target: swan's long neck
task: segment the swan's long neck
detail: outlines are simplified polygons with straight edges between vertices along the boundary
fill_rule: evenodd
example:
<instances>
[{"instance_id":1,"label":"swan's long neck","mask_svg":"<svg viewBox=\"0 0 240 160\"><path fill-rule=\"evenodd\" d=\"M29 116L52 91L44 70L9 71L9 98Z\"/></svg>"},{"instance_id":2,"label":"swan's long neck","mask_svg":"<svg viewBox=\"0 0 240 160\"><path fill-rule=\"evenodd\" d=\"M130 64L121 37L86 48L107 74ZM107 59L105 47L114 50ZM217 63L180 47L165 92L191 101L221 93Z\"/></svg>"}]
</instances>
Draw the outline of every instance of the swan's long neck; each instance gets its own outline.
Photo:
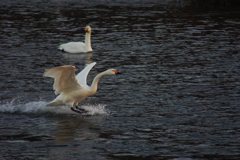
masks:
<instances>
[{"instance_id":1,"label":"swan's long neck","mask_svg":"<svg viewBox=\"0 0 240 160\"><path fill-rule=\"evenodd\" d=\"M85 43L87 51L87 52L92 51L91 44L91 32L86 32L85 37Z\"/></svg>"},{"instance_id":2,"label":"swan's long neck","mask_svg":"<svg viewBox=\"0 0 240 160\"><path fill-rule=\"evenodd\" d=\"M90 88L91 88L92 92L95 93L97 91L98 85L99 80L105 75L107 74L105 72L107 71L100 73L94 78L94 79Z\"/></svg>"}]
</instances>

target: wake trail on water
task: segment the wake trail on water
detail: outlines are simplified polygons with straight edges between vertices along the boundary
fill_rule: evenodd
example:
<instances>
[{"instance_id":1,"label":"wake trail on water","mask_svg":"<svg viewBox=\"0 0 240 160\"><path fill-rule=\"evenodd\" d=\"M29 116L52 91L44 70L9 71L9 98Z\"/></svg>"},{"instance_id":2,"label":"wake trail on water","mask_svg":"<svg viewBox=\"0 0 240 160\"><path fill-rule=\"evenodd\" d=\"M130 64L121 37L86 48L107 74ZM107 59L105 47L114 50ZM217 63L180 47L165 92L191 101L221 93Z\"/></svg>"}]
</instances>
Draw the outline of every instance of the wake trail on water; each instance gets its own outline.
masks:
<instances>
[{"instance_id":1,"label":"wake trail on water","mask_svg":"<svg viewBox=\"0 0 240 160\"><path fill-rule=\"evenodd\" d=\"M33 101L25 103L16 101L18 100L16 98L12 100L11 101L2 103L0 101L0 113L18 113L37 114L56 114L60 115L69 114L78 115L80 114L72 111L69 106L45 106L50 102L40 101ZM108 113L108 111L106 109L106 105L100 104L92 105L94 104L86 104L78 106L80 107L87 111L86 113L83 113L79 115L107 115Z\"/></svg>"}]
</instances>

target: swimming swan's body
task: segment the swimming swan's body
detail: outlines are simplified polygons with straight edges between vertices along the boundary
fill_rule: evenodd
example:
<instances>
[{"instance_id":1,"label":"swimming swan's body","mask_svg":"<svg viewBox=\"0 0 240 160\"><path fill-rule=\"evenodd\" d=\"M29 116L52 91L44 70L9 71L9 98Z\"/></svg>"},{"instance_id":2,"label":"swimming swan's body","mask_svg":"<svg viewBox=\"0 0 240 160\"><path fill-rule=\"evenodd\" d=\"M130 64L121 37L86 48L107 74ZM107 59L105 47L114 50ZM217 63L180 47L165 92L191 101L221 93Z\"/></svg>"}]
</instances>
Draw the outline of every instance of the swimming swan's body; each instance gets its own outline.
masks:
<instances>
[{"instance_id":1,"label":"swimming swan's body","mask_svg":"<svg viewBox=\"0 0 240 160\"><path fill-rule=\"evenodd\" d=\"M90 52L92 51L91 44L91 28L90 26L86 26L85 31L86 31L85 36L85 43L81 42L70 42L63 44L60 45L58 49L68 53L83 53Z\"/></svg>"},{"instance_id":2,"label":"swimming swan's body","mask_svg":"<svg viewBox=\"0 0 240 160\"><path fill-rule=\"evenodd\" d=\"M53 89L55 90L55 94L58 95L53 101L48 104L48 106L52 106L67 105L71 107L72 108L73 106L77 106L79 102L92 95L96 93L98 86L99 79L106 75L114 75L119 73L117 70L113 69L109 69L105 71L98 74L94 79L91 86L87 86L86 79L88 74L91 69L96 63L97 62L93 62L85 67L79 74L75 75L75 67L73 66L62 66L49 69L44 72L43 76L50 77L54 78L54 82Z\"/></svg>"}]
</instances>

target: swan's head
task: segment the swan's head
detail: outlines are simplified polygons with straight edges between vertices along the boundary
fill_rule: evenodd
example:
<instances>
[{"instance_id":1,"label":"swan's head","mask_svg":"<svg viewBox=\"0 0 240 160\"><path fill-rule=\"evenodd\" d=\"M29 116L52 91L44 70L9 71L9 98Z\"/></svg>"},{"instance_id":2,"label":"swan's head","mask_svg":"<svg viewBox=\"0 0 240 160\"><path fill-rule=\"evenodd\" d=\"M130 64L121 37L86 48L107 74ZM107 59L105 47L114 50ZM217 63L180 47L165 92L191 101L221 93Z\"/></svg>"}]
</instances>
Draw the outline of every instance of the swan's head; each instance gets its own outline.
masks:
<instances>
[{"instance_id":1,"label":"swan's head","mask_svg":"<svg viewBox=\"0 0 240 160\"><path fill-rule=\"evenodd\" d=\"M122 74L120 72L115 69L109 69L105 71L105 74L107 75L111 75Z\"/></svg>"},{"instance_id":2,"label":"swan's head","mask_svg":"<svg viewBox=\"0 0 240 160\"><path fill-rule=\"evenodd\" d=\"M91 32L91 27L90 26L86 26L85 31L87 32Z\"/></svg>"}]
</instances>

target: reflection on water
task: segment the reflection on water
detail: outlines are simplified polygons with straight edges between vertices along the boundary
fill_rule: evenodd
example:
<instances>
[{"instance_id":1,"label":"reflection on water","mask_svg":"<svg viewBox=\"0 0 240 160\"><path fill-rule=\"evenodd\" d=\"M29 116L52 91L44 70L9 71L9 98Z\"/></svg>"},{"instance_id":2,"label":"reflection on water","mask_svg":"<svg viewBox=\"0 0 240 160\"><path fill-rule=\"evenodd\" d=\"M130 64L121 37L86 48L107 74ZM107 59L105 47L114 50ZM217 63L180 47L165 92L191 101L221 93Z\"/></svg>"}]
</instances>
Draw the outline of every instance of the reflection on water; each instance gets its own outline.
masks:
<instances>
[{"instance_id":1,"label":"reflection on water","mask_svg":"<svg viewBox=\"0 0 240 160\"><path fill-rule=\"evenodd\" d=\"M65 53L62 54L64 58L66 61L65 63L68 64L77 64L83 62L83 59L85 63L84 64L86 65L91 63L94 61L90 58L92 58L92 52L88 52L88 53L75 54L71 54Z\"/></svg>"},{"instance_id":2,"label":"reflection on water","mask_svg":"<svg viewBox=\"0 0 240 160\"><path fill-rule=\"evenodd\" d=\"M239 159L240 147L239 104L240 39L239 10L236 6L215 7L183 5L175 1L168 0L162 1L139 1L135 0L127 2L106 0L95 2L55 0L49 1L36 0L29 2L14 0L5 2L0 5L0 61L1 65L0 76L1 99L0 110L1 114L0 135L0 159L64 159L78 159L82 157L86 159L191 159ZM45 69L63 65L75 65L78 73L86 64L97 61L97 65L92 70L88 77L89 83L100 72L110 68L115 68L122 72L122 75L111 77L106 76L100 80L98 92L93 96L86 99L81 105L92 109L93 116L78 116L66 107L57 107L57 111L45 108L45 104L55 97L48 79L44 79L42 75ZM81 54L70 54L61 52L56 49L60 44L71 41L83 41L85 32L81 29L90 24L93 31L91 37L93 52ZM93 106L101 106L96 111L100 114L96 114ZM8 103L19 97L20 100Z\"/></svg>"},{"instance_id":3,"label":"reflection on water","mask_svg":"<svg viewBox=\"0 0 240 160\"><path fill-rule=\"evenodd\" d=\"M63 144L70 143L68 142L77 139L82 139L82 140L90 138L96 138L99 136L100 132L100 130L98 129L94 129L92 128L97 128L99 127L95 125L97 124L91 123L91 121L74 117L70 117L70 115L67 120L63 120L59 119L59 121L57 125L55 137L56 144ZM100 122L102 117L99 117L97 120Z\"/></svg>"},{"instance_id":4,"label":"reflection on water","mask_svg":"<svg viewBox=\"0 0 240 160\"><path fill-rule=\"evenodd\" d=\"M61 116L58 120L57 128L56 128L54 136L54 141L49 151L49 158L52 159L62 159L62 157L66 157L71 157L71 155L69 156L69 151L76 155L78 158L81 154L81 157L86 157L86 159L100 159L100 156L92 154L95 153L94 149L95 143L99 142L99 137L101 133L102 132L100 127L98 126L101 124L103 117L96 116L88 119L78 117L72 117L64 118L64 120ZM74 142L76 145L70 145L68 144L73 144ZM77 157L73 156L74 160Z\"/></svg>"}]
</instances>

